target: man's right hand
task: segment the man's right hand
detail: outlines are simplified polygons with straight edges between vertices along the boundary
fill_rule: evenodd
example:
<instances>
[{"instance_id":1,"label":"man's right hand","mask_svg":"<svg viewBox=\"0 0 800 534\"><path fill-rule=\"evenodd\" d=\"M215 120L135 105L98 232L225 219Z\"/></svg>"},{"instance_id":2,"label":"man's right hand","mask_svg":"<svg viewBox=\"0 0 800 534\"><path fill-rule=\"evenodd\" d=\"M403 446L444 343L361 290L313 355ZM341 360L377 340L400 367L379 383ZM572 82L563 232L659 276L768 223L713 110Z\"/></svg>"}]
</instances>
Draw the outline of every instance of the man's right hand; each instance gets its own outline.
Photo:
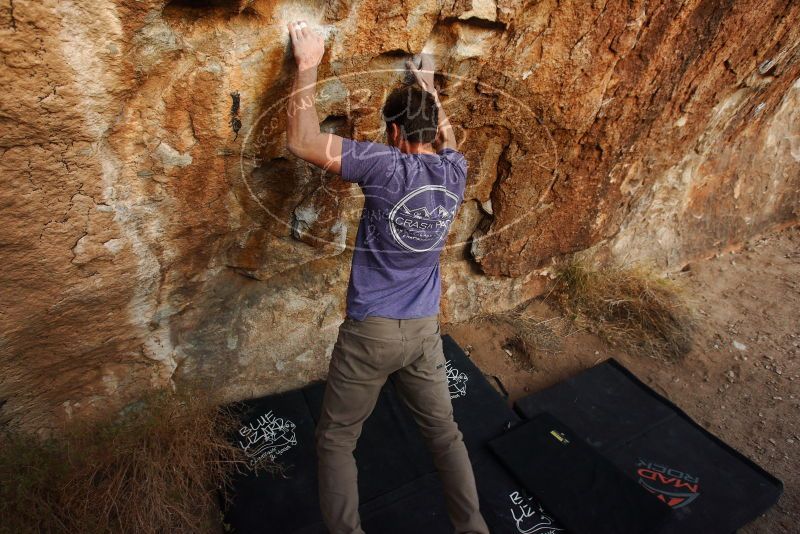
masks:
<instances>
[{"instance_id":1,"label":"man's right hand","mask_svg":"<svg viewBox=\"0 0 800 534\"><path fill-rule=\"evenodd\" d=\"M288 24L289 33L291 40L295 60L299 71L317 67L319 64L324 54L324 39L319 33L311 29L305 20Z\"/></svg>"},{"instance_id":2,"label":"man's right hand","mask_svg":"<svg viewBox=\"0 0 800 534\"><path fill-rule=\"evenodd\" d=\"M413 59L406 59L406 65L409 70L414 76L418 84L423 89L435 95L436 91L434 84L434 78L435 66L432 55L423 53L424 54L420 54L421 62L419 69L416 66Z\"/></svg>"},{"instance_id":3,"label":"man's right hand","mask_svg":"<svg viewBox=\"0 0 800 534\"><path fill-rule=\"evenodd\" d=\"M406 64L409 71L413 74L418 85L424 90L432 94L434 97L438 111L438 117L439 121L437 130L437 136L432 144L434 149L438 152L446 148L458 149L453 129L446 115L438 96L434 83L435 64L431 54L420 53L421 62L419 68L415 65L413 59L407 59Z\"/></svg>"}]
</instances>

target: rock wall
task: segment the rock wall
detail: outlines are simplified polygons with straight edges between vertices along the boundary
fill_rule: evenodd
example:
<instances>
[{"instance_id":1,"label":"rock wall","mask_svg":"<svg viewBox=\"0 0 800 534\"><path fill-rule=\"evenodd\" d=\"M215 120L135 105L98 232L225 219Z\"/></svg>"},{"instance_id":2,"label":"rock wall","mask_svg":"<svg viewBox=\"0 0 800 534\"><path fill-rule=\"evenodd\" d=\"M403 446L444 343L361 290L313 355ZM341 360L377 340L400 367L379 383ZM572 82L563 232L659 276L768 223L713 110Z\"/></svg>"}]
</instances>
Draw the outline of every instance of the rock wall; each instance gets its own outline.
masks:
<instances>
[{"instance_id":1,"label":"rock wall","mask_svg":"<svg viewBox=\"0 0 800 534\"><path fill-rule=\"evenodd\" d=\"M404 55L424 51L434 54L443 73L437 80L469 166L467 197L444 257L444 321L510 307L542 291L550 260L585 249L599 259L648 260L670 270L771 227L798 221L800 173L800 3L789 0L584 1L404 0L397 1L157 0L6 0L0 7L0 54L3 60L0 99L0 207L0 293L0 420L44 426L62 418L123 406L149 387L198 380L232 399L295 387L325 373L328 355L343 316L350 252L362 199L356 187L316 170L285 151L285 102L293 73L285 23L302 17L325 34L328 48L319 73L318 108L324 129L360 139L382 139L378 110L388 89L401 80Z\"/></svg>"}]
</instances>

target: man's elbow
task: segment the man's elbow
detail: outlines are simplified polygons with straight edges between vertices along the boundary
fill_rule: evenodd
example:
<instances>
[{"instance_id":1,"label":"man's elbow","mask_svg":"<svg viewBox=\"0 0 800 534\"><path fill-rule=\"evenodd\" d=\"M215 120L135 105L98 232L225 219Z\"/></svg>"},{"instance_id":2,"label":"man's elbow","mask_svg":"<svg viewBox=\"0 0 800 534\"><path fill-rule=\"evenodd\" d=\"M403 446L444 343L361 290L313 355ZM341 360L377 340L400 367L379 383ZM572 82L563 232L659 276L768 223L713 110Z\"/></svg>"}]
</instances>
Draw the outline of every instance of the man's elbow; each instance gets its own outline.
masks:
<instances>
[{"instance_id":1,"label":"man's elbow","mask_svg":"<svg viewBox=\"0 0 800 534\"><path fill-rule=\"evenodd\" d=\"M307 153L306 147L306 143L304 143L302 139L292 138L287 138L287 148L290 153L299 158L303 158L303 154Z\"/></svg>"},{"instance_id":2,"label":"man's elbow","mask_svg":"<svg viewBox=\"0 0 800 534\"><path fill-rule=\"evenodd\" d=\"M315 145L318 140L319 132L310 132L306 133L296 132L291 134L287 133L287 147L291 153L299 157L300 157L302 153L306 153Z\"/></svg>"}]
</instances>

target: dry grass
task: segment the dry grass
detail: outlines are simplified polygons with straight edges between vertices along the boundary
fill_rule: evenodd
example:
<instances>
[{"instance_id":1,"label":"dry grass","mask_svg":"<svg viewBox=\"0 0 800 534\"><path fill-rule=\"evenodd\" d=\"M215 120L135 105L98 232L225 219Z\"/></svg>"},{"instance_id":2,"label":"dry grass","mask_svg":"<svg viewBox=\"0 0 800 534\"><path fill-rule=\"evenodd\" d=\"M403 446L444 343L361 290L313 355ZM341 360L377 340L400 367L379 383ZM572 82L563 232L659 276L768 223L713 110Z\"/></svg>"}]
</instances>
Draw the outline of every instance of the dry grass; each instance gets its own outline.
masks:
<instances>
[{"instance_id":1,"label":"dry grass","mask_svg":"<svg viewBox=\"0 0 800 534\"><path fill-rule=\"evenodd\" d=\"M491 323L508 325L513 332L512 336L507 339L503 347L511 353L511 358L519 370L531 372L536 370L536 359L539 354L555 354L560 352L568 321L560 317L545 319L533 315L528 309L531 300L514 309L477 318L478 321L487 321Z\"/></svg>"},{"instance_id":2,"label":"dry grass","mask_svg":"<svg viewBox=\"0 0 800 534\"><path fill-rule=\"evenodd\" d=\"M556 282L552 293L563 309L579 325L595 333L610 344L633 354L644 354L651 357L674 361L682 358L691 350L694 319L684 291L677 283L659 276L651 270L642 266L626 267L611 267L600 270L592 270L579 260L575 259L558 265Z\"/></svg>"},{"instance_id":3,"label":"dry grass","mask_svg":"<svg viewBox=\"0 0 800 534\"><path fill-rule=\"evenodd\" d=\"M0 532L117 533L195 533L220 531L218 494L226 495L232 475L247 464L243 452L227 440L238 425L237 417L231 410L220 408L202 393L194 390L190 393L157 392L148 396L114 420L89 423L72 423L55 436L43 439L30 434L6 432L0 439Z\"/></svg>"}]
</instances>

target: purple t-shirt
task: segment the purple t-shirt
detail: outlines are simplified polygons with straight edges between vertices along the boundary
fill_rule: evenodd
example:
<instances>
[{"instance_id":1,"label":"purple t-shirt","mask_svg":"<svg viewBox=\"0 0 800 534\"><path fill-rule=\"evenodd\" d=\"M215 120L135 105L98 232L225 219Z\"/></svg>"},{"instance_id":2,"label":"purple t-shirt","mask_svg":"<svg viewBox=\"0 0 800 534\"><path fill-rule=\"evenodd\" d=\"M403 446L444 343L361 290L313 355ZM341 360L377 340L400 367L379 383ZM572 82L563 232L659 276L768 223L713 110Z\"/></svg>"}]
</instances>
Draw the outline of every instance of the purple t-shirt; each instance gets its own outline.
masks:
<instances>
[{"instance_id":1,"label":"purple t-shirt","mask_svg":"<svg viewBox=\"0 0 800 534\"><path fill-rule=\"evenodd\" d=\"M357 233L347 296L347 315L356 320L362 320L369 316L405 319L438 315L441 294L439 256L446 242L449 229L462 202L466 183L467 163L465 157L454 149L446 148L435 154L407 154L394 147L374 142L343 139L341 173L343 179L360 184L365 201Z\"/></svg>"}]
</instances>

